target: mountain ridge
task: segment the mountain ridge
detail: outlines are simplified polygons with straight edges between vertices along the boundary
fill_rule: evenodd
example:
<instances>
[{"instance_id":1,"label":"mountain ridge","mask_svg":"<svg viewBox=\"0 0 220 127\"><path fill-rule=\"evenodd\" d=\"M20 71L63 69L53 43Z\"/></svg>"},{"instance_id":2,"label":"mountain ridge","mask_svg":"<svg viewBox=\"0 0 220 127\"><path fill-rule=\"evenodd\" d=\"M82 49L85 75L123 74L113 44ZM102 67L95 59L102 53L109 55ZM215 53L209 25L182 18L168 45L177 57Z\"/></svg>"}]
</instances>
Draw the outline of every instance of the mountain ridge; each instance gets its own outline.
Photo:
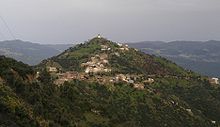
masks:
<instances>
[{"instance_id":1,"label":"mountain ridge","mask_svg":"<svg viewBox=\"0 0 220 127\"><path fill-rule=\"evenodd\" d=\"M6 41L0 41L0 55L4 55L26 63L30 65L35 65L39 63L42 60L55 55L58 54L71 45L59 45L61 46L53 45L44 45L27 41L15 40L10 40Z\"/></svg>"},{"instance_id":2,"label":"mountain ridge","mask_svg":"<svg viewBox=\"0 0 220 127\"><path fill-rule=\"evenodd\" d=\"M218 70L220 69L218 65L219 65L220 61L219 57L220 53L218 49L220 48L220 41L209 40L211 41L206 41L202 42L198 41L194 41L190 42L186 41L175 41L166 43L164 42L148 42L132 43L128 43L128 45L132 47L137 48L146 53L164 57L175 62L183 67L200 73L204 75L220 77L220 74Z\"/></svg>"}]
</instances>

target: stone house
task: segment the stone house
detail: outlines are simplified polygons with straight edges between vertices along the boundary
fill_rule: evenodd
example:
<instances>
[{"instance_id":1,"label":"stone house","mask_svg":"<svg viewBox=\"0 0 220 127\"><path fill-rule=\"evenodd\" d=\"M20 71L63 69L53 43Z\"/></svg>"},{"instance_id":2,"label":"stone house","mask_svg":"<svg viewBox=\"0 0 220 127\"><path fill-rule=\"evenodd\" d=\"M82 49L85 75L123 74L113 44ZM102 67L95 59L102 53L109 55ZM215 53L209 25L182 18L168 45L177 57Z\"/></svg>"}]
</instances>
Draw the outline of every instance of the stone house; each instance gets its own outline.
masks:
<instances>
[{"instance_id":1,"label":"stone house","mask_svg":"<svg viewBox=\"0 0 220 127\"><path fill-rule=\"evenodd\" d=\"M133 86L135 89L142 90L144 89L144 84L134 84Z\"/></svg>"},{"instance_id":2,"label":"stone house","mask_svg":"<svg viewBox=\"0 0 220 127\"><path fill-rule=\"evenodd\" d=\"M55 67L48 67L48 72L54 73L58 72L58 69Z\"/></svg>"},{"instance_id":3,"label":"stone house","mask_svg":"<svg viewBox=\"0 0 220 127\"><path fill-rule=\"evenodd\" d=\"M154 79L150 78L149 78L146 80L142 82L146 83L150 83L150 84L154 82Z\"/></svg>"}]
</instances>

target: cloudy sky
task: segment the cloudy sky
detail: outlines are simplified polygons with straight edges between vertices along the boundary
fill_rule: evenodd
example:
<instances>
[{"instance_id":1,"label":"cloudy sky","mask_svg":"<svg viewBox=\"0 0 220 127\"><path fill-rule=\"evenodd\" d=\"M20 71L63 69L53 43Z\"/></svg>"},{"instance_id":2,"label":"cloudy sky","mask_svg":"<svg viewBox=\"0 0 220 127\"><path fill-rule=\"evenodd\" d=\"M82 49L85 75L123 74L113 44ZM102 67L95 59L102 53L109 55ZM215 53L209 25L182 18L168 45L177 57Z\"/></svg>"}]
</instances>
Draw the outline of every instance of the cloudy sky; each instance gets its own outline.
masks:
<instances>
[{"instance_id":1,"label":"cloudy sky","mask_svg":"<svg viewBox=\"0 0 220 127\"><path fill-rule=\"evenodd\" d=\"M0 0L0 14L4 19L17 39L25 40L34 42L45 43L65 43L82 42L94 36L99 33L111 40L125 42L134 42L148 40L160 40L164 41L183 40L220 40L220 0ZM2 20L0 20L0 40L13 39L6 28L6 26Z\"/></svg>"}]
</instances>

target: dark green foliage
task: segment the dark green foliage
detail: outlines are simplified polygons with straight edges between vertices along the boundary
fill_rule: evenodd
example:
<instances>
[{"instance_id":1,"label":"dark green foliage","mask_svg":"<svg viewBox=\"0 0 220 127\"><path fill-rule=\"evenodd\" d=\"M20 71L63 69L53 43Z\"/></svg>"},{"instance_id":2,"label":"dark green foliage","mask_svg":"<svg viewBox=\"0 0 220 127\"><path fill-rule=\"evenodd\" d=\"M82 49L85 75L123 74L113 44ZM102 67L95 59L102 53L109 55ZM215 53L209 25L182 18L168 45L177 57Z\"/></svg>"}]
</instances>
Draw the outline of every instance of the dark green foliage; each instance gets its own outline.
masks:
<instances>
[{"instance_id":1,"label":"dark green foliage","mask_svg":"<svg viewBox=\"0 0 220 127\"><path fill-rule=\"evenodd\" d=\"M34 116L42 116L45 120L49 121L49 125L54 126L107 126L105 127L114 126L129 126L134 127L141 126L168 126L172 127L179 126L205 126L213 126L210 122L210 118L217 121L219 120L218 109L219 104L215 104L216 110L213 106L210 110L206 108L210 113L208 116L201 108L205 108L206 104L199 101L191 101L183 94L191 93L191 90L183 89L179 89L177 94L175 95L168 94L165 89L161 89L162 93L159 94L155 93L151 93L147 90L140 91L136 90L129 86L122 84L117 84L114 86L105 86L95 83L80 82L76 80L70 83L66 83L62 86L58 88L52 85L48 86L44 84L34 84L30 86L26 86L26 91L21 92L24 94L16 94L23 98L33 109ZM20 119L15 123L25 125L25 120L23 118L28 118L26 114L27 111L21 107L21 108L15 110L15 115L19 116ZM195 95L191 95L191 99L196 98L206 101L203 97ZM193 112L193 116L184 109L185 108L192 108ZM164 84L167 90L172 88ZM172 104L171 100L179 104L177 105ZM213 112L217 113L214 115L209 115ZM5 109L0 112L5 114ZM160 90L159 87L154 89ZM205 94L210 95L210 92ZM194 89L197 91L201 89ZM201 96L201 93L197 94Z\"/></svg>"},{"instance_id":2,"label":"dark green foliage","mask_svg":"<svg viewBox=\"0 0 220 127\"><path fill-rule=\"evenodd\" d=\"M21 98L16 95L10 88L10 87L0 84L0 115L2 118L0 121L0 126L4 126L2 125L8 126L15 125L27 127L34 126L38 126L37 122L32 118L30 109Z\"/></svg>"},{"instance_id":3,"label":"dark green foliage","mask_svg":"<svg viewBox=\"0 0 220 127\"><path fill-rule=\"evenodd\" d=\"M19 75L23 77L24 77L29 74L32 74L33 72L33 71L28 65L21 63L23 62L18 62L13 59L9 58L5 58L4 56L0 56L0 75L2 75L3 76L8 74L10 70L11 69L12 69L17 72L18 72Z\"/></svg>"},{"instance_id":4,"label":"dark green foliage","mask_svg":"<svg viewBox=\"0 0 220 127\"><path fill-rule=\"evenodd\" d=\"M42 72L41 70L40 76L39 74L38 80L43 83L45 84L49 83L48 84L52 82L52 78L50 74L49 72L48 74L48 72L45 68Z\"/></svg>"}]
</instances>

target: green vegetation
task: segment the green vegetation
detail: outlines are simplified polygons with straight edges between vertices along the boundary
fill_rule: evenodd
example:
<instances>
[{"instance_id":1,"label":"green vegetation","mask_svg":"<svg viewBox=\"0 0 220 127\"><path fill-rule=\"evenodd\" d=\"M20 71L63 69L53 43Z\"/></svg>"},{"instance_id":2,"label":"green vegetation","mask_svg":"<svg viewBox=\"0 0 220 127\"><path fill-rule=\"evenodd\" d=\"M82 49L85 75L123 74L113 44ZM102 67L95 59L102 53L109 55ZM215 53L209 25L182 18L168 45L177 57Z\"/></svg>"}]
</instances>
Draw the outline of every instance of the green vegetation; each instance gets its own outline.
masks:
<instances>
[{"instance_id":1,"label":"green vegetation","mask_svg":"<svg viewBox=\"0 0 220 127\"><path fill-rule=\"evenodd\" d=\"M167 59L159 57L155 57L154 61L155 59L155 61L160 63L161 65L161 66L169 68L171 70L173 70L173 73L177 73L185 75L187 75L186 71L182 68L178 66L174 63L172 63L172 62L167 60Z\"/></svg>"},{"instance_id":2,"label":"green vegetation","mask_svg":"<svg viewBox=\"0 0 220 127\"><path fill-rule=\"evenodd\" d=\"M195 102L186 100L181 98L181 92L190 93L191 91L186 90L178 91L177 96L166 92L156 93L149 92L149 88L143 91L135 90L131 87L123 84L116 84L114 90L109 90L108 86L104 86L94 83L81 82L76 80L70 83L66 83L62 86L58 88L54 85L34 84L31 86L27 86L26 90L21 93L19 97L24 99L26 103L32 107L35 117L43 117L40 122L35 118L32 126L39 126L35 123L42 124L43 121L45 126L117 126L205 126L214 126L210 122L210 117L216 120L220 120L217 111L219 105L215 105L216 108L212 107L213 108L208 112L216 114L209 117L200 110L201 106L206 106L205 104L201 105L201 102L198 101L194 107ZM8 104L2 105L3 109L7 107L13 117L14 109L10 106L22 108L24 106L17 102L19 99L12 100L3 96L2 98L6 99ZM23 110L24 116L15 121L11 118L10 120L19 125L25 126L25 121L29 121L27 110ZM191 96L191 99L195 98L203 99L203 97L197 95L195 96ZM187 108L191 108L193 112L193 115L186 111ZM156 90L166 91L158 87ZM0 112L5 114L5 109ZM4 89L1 88L1 94L2 94ZM205 94L211 96L208 92ZM171 101L175 101L174 105ZM167 86L167 89L172 89ZM201 89L196 89L197 92ZM160 85L166 85L165 83ZM208 100L202 100L206 102ZM4 101L0 102L4 104ZM200 108L196 106L200 105Z\"/></svg>"}]
</instances>

